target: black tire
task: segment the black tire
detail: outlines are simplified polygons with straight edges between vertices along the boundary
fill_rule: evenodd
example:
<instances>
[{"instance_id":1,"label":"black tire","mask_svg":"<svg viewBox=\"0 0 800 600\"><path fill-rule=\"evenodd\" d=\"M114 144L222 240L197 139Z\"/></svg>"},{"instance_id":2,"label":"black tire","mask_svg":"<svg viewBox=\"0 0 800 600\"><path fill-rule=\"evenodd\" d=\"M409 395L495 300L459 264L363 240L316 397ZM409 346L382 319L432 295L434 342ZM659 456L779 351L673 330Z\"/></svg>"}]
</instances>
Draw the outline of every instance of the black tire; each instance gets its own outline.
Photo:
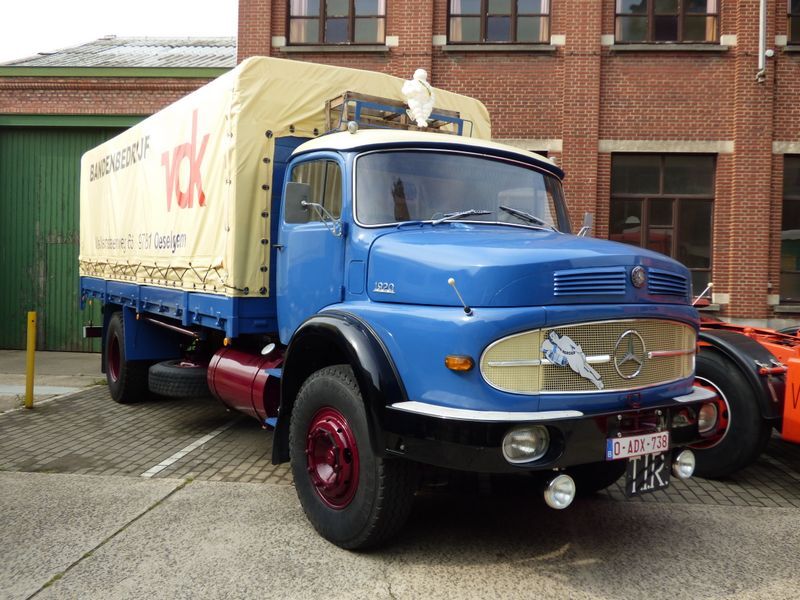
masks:
<instances>
[{"instance_id":1,"label":"black tire","mask_svg":"<svg viewBox=\"0 0 800 600\"><path fill-rule=\"evenodd\" d=\"M124 331L124 323L122 313L118 311L112 314L110 318L105 341L106 377L111 397L114 401L124 404L145 400L148 398L148 368L150 363L146 361L127 361L125 356Z\"/></svg>"},{"instance_id":2,"label":"black tire","mask_svg":"<svg viewBox=\"0 0 800 600\"><path fill-rule=\"evenodd\" d=\"M178 359L163 361L152 365L149 370L149 388L152 393L171 398L205 398L211 395L207 381L207 367Z\"/></svg>"},{"instance_id":3,"label":"black tire","mask_svg":"<svg viewBox=\"0 0 800 600\"><path fill-rule=\"evenodd\" d=\"M370 447L367 417L361 394L351 368L344 364L321 369L310 376L301 387L291 415L289 440L292 471L298 496L306 516L319 534L336 545L346 549L362 549L379 545L397 533L409 516L415 490L415 464L401 459L384 459L375 455ZM333 467L325 463L324 457L335 462ZM333 449L325 454L326 447Z\"/></svg>"},{"instance_id":4,"label":"black tire","mask_svg":"<svg viewBox=\"0 0 800 600\"><path fill-rule=\"evenodd\" d=\"M754 462L765 448L769 440L772 427L761 415L758 404L744 375L731 360L712 350L704 350L698 354L696 362L696 375L698 384L716 389L724 403L721 408L723 417L727 416L728 424L723 436L718 440L710 444L701 444L691 448L696 456L695 475L707 478L721 478L730 475Z\"/></svg>"},{"instance_id":5,"label":"black tire","mask_svg":"<svg viewBox=\"0 0 800 600\"><path fill-rule=\"evenodd\" d=\"M615 483L626 472L627 461L623 460L617 460L615 461L610 461L586 464L568 468L566 471L574 480L576 485L576 495L584 497L590 495L607 488Z\"/></svg>"}]
</instances>

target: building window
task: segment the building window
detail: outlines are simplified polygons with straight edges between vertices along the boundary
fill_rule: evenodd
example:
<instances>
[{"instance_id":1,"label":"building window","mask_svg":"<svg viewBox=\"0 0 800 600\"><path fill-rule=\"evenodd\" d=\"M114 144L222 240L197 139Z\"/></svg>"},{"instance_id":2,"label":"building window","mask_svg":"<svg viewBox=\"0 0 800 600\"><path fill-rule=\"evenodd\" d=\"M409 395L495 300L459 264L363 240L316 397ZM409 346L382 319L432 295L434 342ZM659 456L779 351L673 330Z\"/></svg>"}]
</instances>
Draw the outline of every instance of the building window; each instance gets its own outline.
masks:
<instances>
[{"instance_id":1,"label":"building window","mask_svg":"<svg viewBox=\"0 0 800 600\"><path fill-rule=\"evenodd\" d=\"M715 168L715 157L711 155L627 155L621 154L612 156L612 193L610 211L609 239L650 249L677 259L691 270L693 290L698 294L706 287L711 277L711 250Z\"/></svg>"},{"instance_id":2,"label":"building window","mask_svg":"<svg viewBox=\"0 0 800 600\"><path fill-rule=\"evenodd\" d=\"M788 25L787 29L788 35L788 43L793 44L800 44L800 0L787 0L788 10Z\"/></svg>"},{"instance_id":3,"label":"building window","mask_svg":"<svg viewBox=\"0 0 800 600\"><path fill-rule=\"evenodd\" d=\"M383 44L385 39L386 0L290 0L289 21L289 44L299 45L306 44Z\"/></svg>"},{"instance_id":4,"label":"building window","mask_svg":"<svg viewBox=\"0 0 800 600\"><path fill-rule=\"evenodd\" d=\"M784 163L783 199L781 242L781 301L789 303L800 303L800 156L785 156Z\"/></svg>"},{"instance_id":5,"label":"building window","mask_svg":"<svg viewBox=\"0 0 800 600\"><path fill-rule=\"evenodd\" d=\"M716 42L718 38L718 0L616 0L616 24L615 41L625 43L698 42Z\"/></svg>"},{"instance_id":6,"label":"building window","mask_svg":"<svg viewBox=\"0 0 800 600\"><path fill-rule=\"evenodd\" d=\"M549 43L549 24L550 0L449 0L449 24L448 39L450 43Z\"/></svg>"}]
</instances>

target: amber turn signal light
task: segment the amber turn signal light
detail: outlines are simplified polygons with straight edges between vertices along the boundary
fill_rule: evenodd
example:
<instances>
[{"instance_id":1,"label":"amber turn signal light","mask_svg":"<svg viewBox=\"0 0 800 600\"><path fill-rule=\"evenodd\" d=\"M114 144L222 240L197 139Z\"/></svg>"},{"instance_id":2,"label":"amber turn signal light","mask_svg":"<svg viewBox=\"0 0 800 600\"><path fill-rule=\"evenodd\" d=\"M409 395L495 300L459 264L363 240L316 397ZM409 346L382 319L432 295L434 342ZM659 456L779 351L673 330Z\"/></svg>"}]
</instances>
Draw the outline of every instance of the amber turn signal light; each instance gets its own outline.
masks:
<instances>
[{"instance_id":1,"label":"amber turn signal light","mask_svg":"<svg viewBox=\"0 0 800 600\"><path fill-rule=\"evenodd\" d=\"M445 357L445 366L449 369L455 371L468 371L472 369L474 365L474 362L472 358L468 356L456 355L449 355Z\"/></svg>"}]
</instances>

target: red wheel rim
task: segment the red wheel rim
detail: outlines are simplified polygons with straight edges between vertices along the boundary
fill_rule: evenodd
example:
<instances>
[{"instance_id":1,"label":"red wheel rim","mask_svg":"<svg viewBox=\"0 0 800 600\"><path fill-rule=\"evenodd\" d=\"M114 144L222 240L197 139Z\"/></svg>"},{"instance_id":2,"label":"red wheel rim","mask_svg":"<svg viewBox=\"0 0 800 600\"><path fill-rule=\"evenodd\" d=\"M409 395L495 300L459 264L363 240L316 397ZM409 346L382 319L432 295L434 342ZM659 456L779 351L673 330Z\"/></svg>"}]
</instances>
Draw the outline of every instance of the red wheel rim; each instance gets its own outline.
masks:
<instances>
[{"instance_id":1,"label":"red wheel rim","mask_svg":"<svg viewBox=\"0 0 800 600\"><path fill-rule=\"evenodd\" d=\"M359 476L359 456L355 437L345 417L337 409L326 407L319 410L313 417L309 426L306 443L307 470L313 486L319 496L326 505L334 509L342 509L349 505L357 491Z\"/></svg>"},{"instance_id":2,"label":"red wheel rim","mask_svg":"<svg viewBox=\"0 0 800 600\"><path fill-rule=\"evenodd\" d=\"M119 341L117 336L112 335L109 344L107 355L107 367L108 373L112 381L118 381L120 373L121 357Z\"/></svg>"},{"instance_id":3,"label":"red wheel rim","mask_svg":"<svg viewBox=\"0 0 800 600\"><path fill-rule=\"evenodd\" d=\"M718 388L710 381L696 376L695 385L714 392L717 396L716 404L718 413L718 418L715 427L708 432L702 434L705 439L691 446L696 449L706 449L714 447L724 439L727 433L730 423L730 409L726 398L722 391Z\"/></svg>"}]
</instances>

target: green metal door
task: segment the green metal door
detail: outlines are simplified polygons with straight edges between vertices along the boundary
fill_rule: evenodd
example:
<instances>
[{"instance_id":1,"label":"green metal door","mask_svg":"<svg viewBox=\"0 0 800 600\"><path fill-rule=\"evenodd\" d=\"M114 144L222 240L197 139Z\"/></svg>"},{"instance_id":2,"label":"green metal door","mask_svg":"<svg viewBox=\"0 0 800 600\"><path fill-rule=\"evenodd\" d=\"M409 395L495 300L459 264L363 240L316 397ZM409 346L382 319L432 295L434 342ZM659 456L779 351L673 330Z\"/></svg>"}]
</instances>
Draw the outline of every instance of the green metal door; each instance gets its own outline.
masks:
<instances>
[{"instance_id":1,"label":"green metal door","mask_svg":"<svg viewBox=\"0 0 800 600\"><path fill-rule=\"evenodd\" d=\"M80 156L86 151L120 132L118 128L62 127L0 127L0 287L0 349L21 349L25 347L26 312L35 309L38 313L37 350L99 351L99 340L82 340L82 325L99 320L99 308L95 306L84 311L79 310L78 277Z\"/></svg>"}]
</instances>

